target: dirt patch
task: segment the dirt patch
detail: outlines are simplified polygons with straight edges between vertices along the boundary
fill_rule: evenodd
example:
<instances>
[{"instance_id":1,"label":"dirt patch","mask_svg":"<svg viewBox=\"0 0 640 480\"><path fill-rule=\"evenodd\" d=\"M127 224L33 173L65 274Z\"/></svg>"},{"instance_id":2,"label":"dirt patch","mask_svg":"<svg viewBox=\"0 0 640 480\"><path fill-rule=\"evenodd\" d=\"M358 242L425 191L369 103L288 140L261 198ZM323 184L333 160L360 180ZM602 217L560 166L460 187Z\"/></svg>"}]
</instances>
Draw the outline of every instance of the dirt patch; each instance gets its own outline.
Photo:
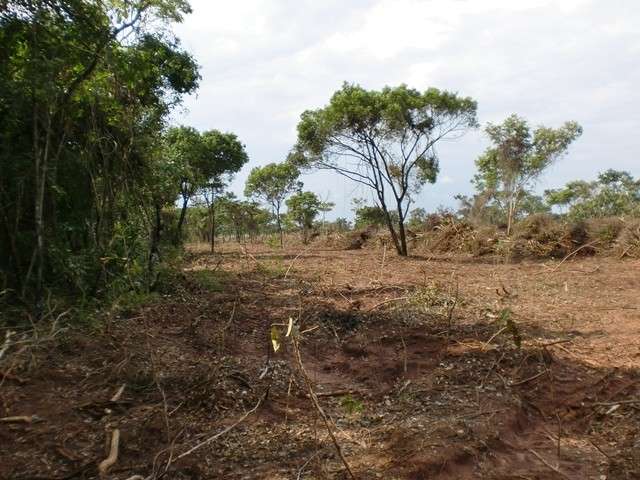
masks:
<instances>
[{"instance_id":1,"label":"dirt patch","mask_svg":"<svg viewBox=\"0 0 640 480\"><path fill-rule=\"evenodd\" d=\"M237 422L268 393L258 410L217 440L169 466L165 478L286 479L347 478L310 400L286 338L277 354L270 350L270 327L293 318L301 332L302 359L325 411L334 421L336 435L358 479L392 478L413 479L631 479L639 477L640 396L640 313L637 299L640 288L640 262L597 258L546 264L463 263L453 259L398 258L374 249L349 252L321 250L279 252L257 247L227 250L223 256L195 255L188 269L221 269L226 273L220 287L180 290L124 318L112 318L97 332L73 332L37 350L25 361L10 365L0 387L1 416L38 415L37 423L0 423L0 478L97 478L97 463L106 457L105 442L114 427L122 432L120 455L109 476L118 479L162 473L170 460ZM512 319L521 341L519 348L504 320ZM110 400L123 384L126 389L117 401Z\"/></svg>"}]
</instances>

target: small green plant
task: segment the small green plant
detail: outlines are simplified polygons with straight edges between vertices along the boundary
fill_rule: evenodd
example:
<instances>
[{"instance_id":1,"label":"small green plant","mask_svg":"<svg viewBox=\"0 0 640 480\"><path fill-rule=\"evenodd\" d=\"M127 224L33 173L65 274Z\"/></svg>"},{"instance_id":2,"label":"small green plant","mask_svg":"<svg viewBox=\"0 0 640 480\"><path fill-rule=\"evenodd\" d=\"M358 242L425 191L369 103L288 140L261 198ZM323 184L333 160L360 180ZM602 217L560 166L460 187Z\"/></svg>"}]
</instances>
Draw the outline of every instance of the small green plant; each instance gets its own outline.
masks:
<instances>
[{"instance_id":1,"label":"small green plant","mask_svg":"<svg viewBox=\"0 0 640 480\"><path fill-rule=\"evenodd\" d=\"M112 308L117 312L126 315L131 315L145 306L159 300L160 294L156 292L130 291L121 294L114 300Z\"/></svg>"},{"instance_id":2,"label":"small green plant","mask_svg":"<svg viewBox=\"0 0 640 480\"><path fill-rule=\"evenodd\" d=\"M441 307L446 303L447 297L446 293L441 289L439 285L435 283L430 284L416 290L411 298L412 302L426 309L430 309L434 307Z\"/></svg>"},{"instance_id":3,"label":"small green plant","mask_svg":"<svg viewBox=\"0 0 640 480\"><path fill-rule=\"evenodd\" d=\"M363 413L364 409L364 405L362 401L353 397L350 395L346 395L340 399L340 404L343 409L350 415Z\"/></svg>"},{"instance_id":4,"label":"small green plant","mask_svg":"<svg viewBox=\"0 0 640 480\"><path fill-rule=\"evenodd\" d=\"M267 277L275 279L283 277L285 275L287 268L284 264L283 258L279 257L275 257L274 259L256 263L256 270L263 275Z\"/></svg>"},{"instance_id":5,"label":"small green plant","mask_svg":"<svg viewBox=\"0 0 640 480\"><path fill-rule=\"evenodd\" d=\"M214 292L222 291L223 287L224 273L219 271L215 271L203 269L204 270L194 270L190 272L190 275L199 288L209 291Z\"/></svg>"},{"instance_id":6,"label":"small green plant","mask_svg":"<svg viewBox=\"0 0 640 480\"><path fill-rule=\"evenodd\" d=\"M267 238L265 243L270 247L270 248L275 249L280 247L280 242L279 238L275 235L272 235Z\"/></svg>"},{"instance_id":7,"label":"small green plant","mask_svg":"<svg viewBox=\"0 0 640 480\"><path fill-rule=\"evenodd\" d=\"M417 289L413 292L408 301L409 304L427 314L444 316L448 316L452 308L461 303L459 297L457 289L454 285L450 287L446 287L434 282Z\"/></svg>"},{"instance_id":8,"label":"small green plant","mask_svg":"<svg viewBox=\"0 0 640 480\"><path fill-rule=\"evenodd\" d=\"M522 340L518 326L512 317L512 312L509 308L505 308L500 311L499 316L499 320L503 327L512 337L513 341L518 350L521 346Z\"/></svg>"}]
</instances>

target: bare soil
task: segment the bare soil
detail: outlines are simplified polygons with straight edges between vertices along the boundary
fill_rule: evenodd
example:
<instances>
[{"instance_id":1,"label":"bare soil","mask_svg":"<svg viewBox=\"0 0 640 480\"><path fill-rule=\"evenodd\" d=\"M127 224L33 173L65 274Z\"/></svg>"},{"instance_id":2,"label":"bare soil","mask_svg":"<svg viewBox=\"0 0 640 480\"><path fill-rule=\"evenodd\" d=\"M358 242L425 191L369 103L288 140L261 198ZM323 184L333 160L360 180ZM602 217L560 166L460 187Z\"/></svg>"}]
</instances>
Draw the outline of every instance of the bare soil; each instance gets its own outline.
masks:
<instances>
[{"instance_id":1,"label":"bare soil","mask_svg":"<svg viewBox=\"0 0 640 480\"><path fill-rule=\"evenodd\" d=\"M270 326L294 320L300 335L301 359L351 470L357 479L640 479L640 261L598 257L558 262L509 264L458 257L400 257L381 249L341 251L309 247L275 251L262 245L226 246L220 255L194 250L176 289L146 307L107 316L103 325L93 330L72 331L31 351L29 358L0 373L0 417L35 416L34 421L0 422L0 479L77 479L98 477L97 465L106 458L111 431L121 432L118 460L109 470L108 478L235 479L349 479L314 405L296 361L290 339L283 338L277 353L271 351ZM180 459L180 455L233 425L232 429ZM221 289L198 281L203 273L219 280ZM122 397L110 401L124 384ZM258 404L256 411L236 422Z\"/></svg>"}]
</instances>

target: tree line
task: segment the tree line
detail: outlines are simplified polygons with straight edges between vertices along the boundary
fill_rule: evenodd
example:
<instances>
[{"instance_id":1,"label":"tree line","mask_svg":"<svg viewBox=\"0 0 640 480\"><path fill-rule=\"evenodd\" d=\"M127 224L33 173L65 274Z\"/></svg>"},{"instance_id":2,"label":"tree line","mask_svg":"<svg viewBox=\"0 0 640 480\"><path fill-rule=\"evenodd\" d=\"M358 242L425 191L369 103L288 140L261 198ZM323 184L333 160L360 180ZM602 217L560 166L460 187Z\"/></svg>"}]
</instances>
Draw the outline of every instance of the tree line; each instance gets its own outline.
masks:
<instances>
[{"instance_id":1,"label":"tree line","mask_svg":"<svg viewBox=\"0 0 640 480\"><path fill-rule=\"evenodd\" d=\"M179 198L186 199L200 191L213 191L248 160L242 144L234 135L214 130L201 134L189 128L167 129L169 115L186 95L196 91L200 78L196 60L182 48L170 28L191 10L184 0L89 1L85 0L15 0L4 2L0 11L0 242L0 296L34 306L37 313L42 311L47 290L85 299L102 296L111 291L134 288L151 288L160 256L160 243L173 234L173 242L179 242L182 221L171 227L166 224L164 210Z\"/></svg>"},{"instance_id":2,"label":"tree line","mask_svg":"<svg viewBox=\"0 0 640 480\"><path fill-rule=\"evenodd\" d=\"M402 85L373 91L347 82L332 96L326 106L303 112L297 127L297 139L284 161L252 168L245 186L245 200L227 192L230 179L249 161L245 146L235 134L215 129L200 131L188 126L170 126L169 116L187 95L197 91L200 79L198 64L189 52L184 50L170 28L191 11L185 0L106 0L10 0L0 10L0 295L42 310L46 294L53 290L83 299L99 298L126 289L152 289L163 257L190 238L208 241L213 252L217 238L255 238L274 234L282 247L284 231L296 229L308 243L320 218L334 206L303 187L300 174L320 169L330 170L370 190L376 203L356 202L356 226L379 224L387 228L398 255L408 255L407 225L418 225L427 212L412 207L422 188L437 181L439 167L438 146L479 127L476 100L434 87L421 91ZM491 146L476 159L475 194L457 197L461 205L459 214L473 221L504 224L508 236L516 220L526 213L555 210L573 219L609 215L639 215L640 183L629 172L605 171L593 182L576 181L536 196L533 188L547 168L568 152L583 130L572 120L557 128L534 127L515 114L500 123L484 127ZM330 224L331 229L346 230L352 225L340 218Z\"/></svg>"}]
</instances>

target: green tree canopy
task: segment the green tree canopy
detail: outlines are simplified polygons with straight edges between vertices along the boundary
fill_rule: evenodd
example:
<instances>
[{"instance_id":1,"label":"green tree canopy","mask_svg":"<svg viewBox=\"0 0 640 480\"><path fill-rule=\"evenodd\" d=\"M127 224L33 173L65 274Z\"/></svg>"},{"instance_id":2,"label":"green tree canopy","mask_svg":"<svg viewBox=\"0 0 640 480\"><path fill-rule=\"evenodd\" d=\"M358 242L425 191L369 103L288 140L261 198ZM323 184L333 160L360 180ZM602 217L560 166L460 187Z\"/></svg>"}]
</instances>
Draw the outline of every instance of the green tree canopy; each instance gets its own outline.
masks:
<instances>
[{"instance_id":1,"label":"green tree canopy","mask_svg":"<svg viewBox=\"0 0 640 480\"><path fill-rule=\"evenodd\" d=\"M382 211L399 255L408 255L404 224L412 199L421 189L424 184L435 182L438 171L438 158L435 147L439 140L456 138L472 127L476 126L476 102L469 98L432 88L422 92L405 86L387 87L379 91L365 89L359 86L346 83L333 95L327 107L303 112L298 127L298 141L291 158L300 165L331 170L373 190ZM391 217L392 210L398 216L395 223Z\"/></svg>"},{"instance_id":2,"label":"green tree canopy","mask_svg":"<svg viewBox=\"0 0 640 480\"><path fill-rule=\"evenodd\" d=\"M499 124L488 124L485 130L492 144L476 161L478 172L473 181L478 192L489 192L506 213L507 225L507 234L511 234L511 230L519 205L525 196L526 192L550 165L567 152L569 145L582 134L582 128L575 122L566 122L562 127L555 129L541 126L532 130L527 121L516 115L512 115Z\"/></svg>"},{"instance_id":3,"label":"green tree canopy","mask_svg":"<svg viewBox=\"0 0 640 480\"><path fill-rule=\"evenodd\" d=\"M376 205L366 205L362 204L357 206L354 210L355 217L354 224L355 228L362 228L370 226L385 226L387 223L386 215L382 208ZM391 212L392 217L396 212Z\"/></svg>"},{"instance_id":4,"label":"green tree canopy","mask_svg":"<svg viewBox=\"0 0 640 480\"><path fill-rule=\"evenodd\" d=\"M295 191L299 191L302 187L302 183L298 180L300 173L299 169L293 164L288 162L282 163L271 163L261 167L254 167L251 171L247 179L245 187L245 195L259 199L271 206L276 219L280 239L281 247L283 244L283 235L281 219L281 209L285 198Z\"/></svg>"},{"instance_id":5,"label":"green tree canopy","mask_svg":"<svg viewBox=\"0 0 640 480\"><path fill-rule=\"evenodd\" d=\"M0 12L0 207L0 282L40 305L46 282L66 283L86 294L95 294L108 279L115 279L123 269L136 270L134 263L145 256L148 240L144 238L153 229L153 213L165 200L172 169L157 164L159 139L167 115L185 93L196 90L199 78L196 61L172 37L170 24L190 11L187 2L176 0L144 0L96 2L85 0L57 0L37 1L13 0L3 3Z\"/></svg>"},{"instance_id":6,"label":"green tree canopy","mask_svg":"<svg viewBox=\"0 0 640 480\"><path fill-rule=\"evenodd\" d=\"M182 200L182 205L177 227L177 240L181 242L183 225L185 220L188 204L192 197L198 193L206 193L211 208L213 208L213 195L224 187L227 181L248 162L248 156L243 145L235 134L211 130L201 133L191 127L182 126L170 128L164 136L164 152L165 160L170 163L177 177L177 187Z\"/></svg>"},{"instance_id":7,"label":"green tree canopy","mask_svg":"<svg viewBox=\"0 0 640 480\"><path fill-rule=\"evenodd\" d=\"M286 204L288 209L287 216L292 221L303 231L303 242L308 243L308 233L313 227L314 222L321 211L332 208L326 202L322 202L315 193L308 191L298 192L286 200Z\"/></svg>"},{"instance_id":8,"label":"green tree canopy","mask_svg":"<svg viewBox=\"0 0 640 480\"><path fill-rule=\"evenodd\" d=\"M425 223L428 217L427 211L423 208L416 208L411 210L409 216L408 224L410 228L418 229L422 227Z\"/></svg>"},{"instance_id":9,"label":"green tree canopy","mask_svg":"<svg viewBox=\"0 0 640 480\"><path fill-rule=\"evenodd\" d=\"M628 172L610 169L599 174L597 179L591 182L583 181L573 181L568 183L562 188L545 191L545 197L549 205L567 208L567 216L579 220L596 217L615 216L640 216L640 179L636 179Z\"/></svg>"}]
</instances>

